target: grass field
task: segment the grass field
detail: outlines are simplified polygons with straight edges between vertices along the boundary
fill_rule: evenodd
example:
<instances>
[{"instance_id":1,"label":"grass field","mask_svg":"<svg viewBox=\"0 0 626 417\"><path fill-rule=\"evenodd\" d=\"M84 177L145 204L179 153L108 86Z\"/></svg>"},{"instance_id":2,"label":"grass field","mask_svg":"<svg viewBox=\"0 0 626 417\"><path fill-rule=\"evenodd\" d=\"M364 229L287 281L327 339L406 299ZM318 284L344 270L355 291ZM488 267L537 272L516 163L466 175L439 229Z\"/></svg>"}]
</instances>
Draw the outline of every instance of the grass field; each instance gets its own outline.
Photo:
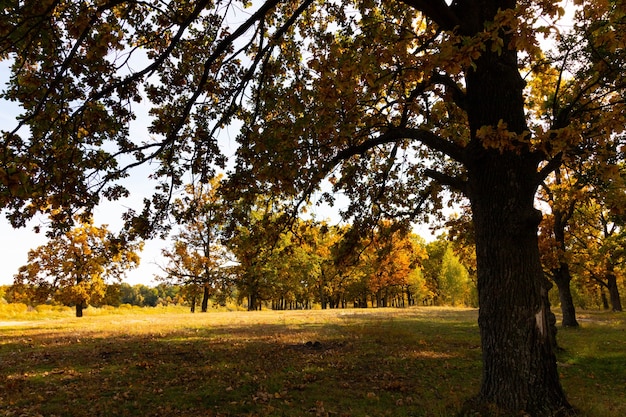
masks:
<instances>
[{"instance_id":1,"label":"grass field","mask_svg":"<svg viewBox=\"0 0 626 417\"><path fill-rule=\"evenodd\" d=\"M476 393L480 383L481 361L476 310L444 308L342 310L184 313L179 310L100 310L89 308L82 319L71 318L71 311L56 310L17 314L0 322L0 416L13 416L339 416L453 416L465 399ZM564 349L558 359L563 384L572 403L587 417L626 416L626 315L587 312L580 314L582 329L559 331L559 343Z\"/></svg>"}]
</instances>

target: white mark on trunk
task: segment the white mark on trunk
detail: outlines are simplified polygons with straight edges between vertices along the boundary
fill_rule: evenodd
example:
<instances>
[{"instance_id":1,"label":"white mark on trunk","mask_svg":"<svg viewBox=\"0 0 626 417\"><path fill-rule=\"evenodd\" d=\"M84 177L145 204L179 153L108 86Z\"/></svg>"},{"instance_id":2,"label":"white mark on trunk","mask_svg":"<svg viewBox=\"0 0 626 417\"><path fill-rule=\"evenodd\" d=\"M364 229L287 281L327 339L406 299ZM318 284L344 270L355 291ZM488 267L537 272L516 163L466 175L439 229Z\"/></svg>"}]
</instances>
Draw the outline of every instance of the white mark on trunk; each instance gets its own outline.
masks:
<instances>
[{"instance_id":1,"label":"white mark on trunk","mask_svg":"<svg viewBox=\"0 0 626 417\"><path fill-rule=\"evenodd\" d=\"M535 316L537 328L538 328L541 335L541 336L545 336L546 327L545 324L544 317L544 313L543 306L536 314Z\"/></svg>"}]
</instances>

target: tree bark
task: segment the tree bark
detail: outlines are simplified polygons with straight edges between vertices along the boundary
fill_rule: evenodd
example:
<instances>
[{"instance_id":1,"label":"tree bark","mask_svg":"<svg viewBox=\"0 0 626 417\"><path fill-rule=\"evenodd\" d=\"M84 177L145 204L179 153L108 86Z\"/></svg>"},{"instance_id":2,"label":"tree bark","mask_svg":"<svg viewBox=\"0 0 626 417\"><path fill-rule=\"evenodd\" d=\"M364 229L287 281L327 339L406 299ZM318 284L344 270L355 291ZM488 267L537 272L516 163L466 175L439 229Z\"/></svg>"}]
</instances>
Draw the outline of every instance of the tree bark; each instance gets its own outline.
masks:
<instances>
[{"instance_id":1,"label":"tree bark","mask_svg":"<svg viewBox=\"0 0 626 417\"><path fill-rule=\"evenodd\" d=\"M561 264L560 267L552 271L552 277L558 288L562 314L562 327L579 327L579 323L577 322L575 308L571 291L571 275L567 264Z\"/></svg>"},{"instance_id":2,"label":"tree bark","mask_svg":"<svg viewBox=\"0 0 626 417\"><path fill-rule=\"evenodd\" d=\"M556 244L558 248L559 263L558 267L552 270L552 277L558 288L562 314L562 327L579 327L576 317L575 308L571 291L571 281L572 279L568 263L565 254L567 250L565 233L567 224L575 208L576 201L573 199L565 210L558 208L556 204L553 204L553 216L554 220L553 231ZM555 176L557 186L561 185L561 173L557 169Z\"/></svg>"},{"instance_id":3,"label":"tree bark","mask_svg":"<svg viewBox=\"0 0 626 417\"><path fill-rule=\"evenodd\" d=\"M256 290L250 289L250 292L248 296L248 311L256 311L257 309L257 297Z\"/></svg>"},{"instance_id":4,"label":"tree bark","mask_svg":"<svg viewBox=\"0 0 626 417\"><path fill-rule=\"evenodd\" d=\"M77 303L75 307L75 313L76 317L83 317L83 303Z\"/></svg>"},{"instance_id":5,"label":"tree bark","mask_svg":"<svg viewBox=\"0 0 626 417\"><path fill-rule=\"evenodd\" d=\"M488 44L485 50L466 74L466 92L467 112L472 138L466 150L467 193L471 203L475 231L479 304L479 324L483 356L482 382L479 394L468 406L484 415L516 415L526 413L536 417L570 414L572 409L560 384L555 355L555 343L550 324L551 314L540 256L537 236L541 213L532 206L539 183L538 166L541 159L522 142L508 137L502 138L502 145L486 142L477 133L482 126L489 126L494 130L505 122L508 133L522 135L528 131L524 112L523 81L518 70L516 50L493 51ZM481 18L478 28L493 17L498 8L513 7L514 2L485 1L483 10L474 10ZM509 40L503 33L505 46Z\"/></svg>"},{"instance_id":6,"label":"tree bark","mask_svg":"<svg viewBox=\"0 0 626 417\"><path fill-rule=\"evenodd\" d=\"M576 320L576 308L574 305L574 300L572 297L572 290L570 285L572 278L567 265L561 265L561 267L552 271L552 278L556 284L556 285L559 290L559 299L561 302L561 312L564 317L560 324L564 327L579 327L578 320Z\"/></svg>"},{"instance_id":7,"label":"tree bark","mask_svg":"<svg viewBox=\"0 0 626 417\"><path fill-rule=\"evenodd\" d=\"M550 323L551 315L538 247L537 230L541 215L533 206L534 189L531 182L532 172L518 168L525 165L517 154L505 156L498 153L482 160L480 170L472 172L470 177L471 199L475 228L478 271L479 323L483 353L483 369L481 389L476 402L481 407L495 407L506 415L524 411L534 416L551 416L571 410L559 381L554 350L555 342Z\"/></svg>"},{"instance_id":8,"label":"tree bark","mask_svg":"<svg viewBox=\"0 0 626 417\"><path fill-rule=\"evenodd\" d=\"M201 305L201 312L206 313L208 309L209 295L209 289L207 284L206 283L203 287L203 297Z\"/></svg>"},{"instance_id":9,"label":"tree bark","mask_svg":"<svg viewBox=\"0 0 626 417\"><path fill-rule=\"evenodd\" d=\"M619 290L617 283L617 278L611 266L607 273L607 287L609 291L609 294L612 311L619 312L623 311Z\"/></svg>"}]
</instances>

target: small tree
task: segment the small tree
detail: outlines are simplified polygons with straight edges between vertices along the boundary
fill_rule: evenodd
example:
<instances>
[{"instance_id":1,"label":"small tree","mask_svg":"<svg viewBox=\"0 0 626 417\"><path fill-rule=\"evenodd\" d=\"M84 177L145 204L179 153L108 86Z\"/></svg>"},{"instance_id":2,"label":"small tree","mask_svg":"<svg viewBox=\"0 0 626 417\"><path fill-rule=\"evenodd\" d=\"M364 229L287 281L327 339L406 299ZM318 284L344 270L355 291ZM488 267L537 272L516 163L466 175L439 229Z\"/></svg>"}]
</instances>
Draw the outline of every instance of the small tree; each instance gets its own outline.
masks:
<instances>
[{"instance_id":1,"label":"small tree","mask_svg":"<svg viewBox=\"0 0 626 417\"><path fill-rule=\"evenodd\" d=\"M471 282L467 271L453 251L449 244L444 251L441 263L441 268L438 274L438 281L442 299L445 304L456 305L463 304L467 305L471 304L470 296L471 292Z\"/></svg>"},{"instance_id":2,"label":"small tree","mask_svg":"<svg viewBox=\"0 0 626 417\"><path fill-rule=\"evenodd\" d=\"M474 287L475 283L471 280L469 271L455 251L455 242L451 242L440 236L437 240L428 244L426 248L428 253L428 258L424 262L424 275L426 279L428 287L433 295L433 300L435 304L447 304L454 305L459 304L472 305L476 304Z\"/></svg>"},{"instance_id":3,"label":"small tree","mask_svg":"<svg viewBox=\"0 0 626 417\"><path fill-rule=\"evenodd\" d=\"M573 214L578 226L572 233L573 241L572 245L573 257L572 265L574 270L589 281L599 286L601 290L608 290L612 311L623 311L618 285L626 274L626 233L623 226L623 220L613 215L596 201L592 200Z\"/></svg>"},{"instance_id":4,"label":"small tree","mask_svg":"<svg viewBox=\"0 0 626 417\"><path fill-rule=\"evenodd\" d=\"M405 292L409 286L409 279L416 269L421 268L422 261L427 258L425 248L421 245L416 237L409 234L398 225L390 222L384 222L377 228L369 241L364 242L365 247L361 261L364 269L368 288L375 300L377 307L386 307L390 305L404 305L405 299ZM407 301L411 303L411 295L409 291Z\"/></svg>"},{"instance_id":5,"label":"small tree","mask_svg":"<svg viewBox=\"0 0 626 417\"><path fill-rule=\"evenodd\" d=\"M168 265L163 269L167 276L161 280L173 284L188 287L185 291L190 296L191 308L195 312L196 292L202 292L201 312L206 312L208 308L208 301L211 296L221 296L230 292L228 276L224 271L224 265L229 262L227 250L222 244L224 224L224 208L219 189L222 176L217 176L204 183L190 184L185 187L186 195L174 201L172 212L180 226L180 230L174 237L174 241L171 248L162 250L163 255L168 261Z\"/></svg>"},{"instance_id":6,"label":"small tree","mask_svg":"<svg viewBox=\"0 0 626 417\"><path fill-rule=\"evenodd\" d=\"M66 233L53 238L46 244L28 252L28 264L21 267L14 277L14 284L38 292L37 298L41 300L50 297L64 305L76 305L76 317L82 317L84 307L90 303L97 302L104 297L106 290L105 279L110 278L121 279L127 269L135 267L140 263L137 252L142 250L143 243L131 243L113 236L107 229L106 225L98 227L93 224L93 219L82 222L76 227Z\"/></svg>"}]
</instances>

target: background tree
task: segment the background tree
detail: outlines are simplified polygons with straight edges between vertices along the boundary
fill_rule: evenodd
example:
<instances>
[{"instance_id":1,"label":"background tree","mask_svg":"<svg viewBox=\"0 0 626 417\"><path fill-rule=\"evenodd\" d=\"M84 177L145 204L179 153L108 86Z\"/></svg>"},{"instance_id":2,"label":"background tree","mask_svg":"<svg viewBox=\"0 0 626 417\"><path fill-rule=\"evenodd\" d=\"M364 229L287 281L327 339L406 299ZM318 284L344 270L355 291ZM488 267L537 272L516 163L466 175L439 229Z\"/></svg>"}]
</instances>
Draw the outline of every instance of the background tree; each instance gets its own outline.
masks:
<instances>
[{"instance_id":1,"label":"background tree","mask_svg":"<svg viewBox=\"0 0 626 417\"><path fill-rule=\"evenodd\" d=\"M543 264L547 274L557 285L562 314L562 326L567 327L578 327L571 287L573 277L570 270L571 256L569 249L571 242L568 235L569 231L569 225L577 205L581 203L581 199L585 196L581 185L577 183L576 179L569 177L567 170L560 168L554 172L554 181L550 184L544 183L542 190L543 200L548 203L550 212L545 215L540 228L540 245Z\"/></svg>"},{"instance_id":2,"label":"background tree","mask_svg":"<svg viewBox=\"0 0 626 417\"><path fill-rule=\"evenodd\" d=\"M377 307L404 306L406 292L409 287L409 280L414 271L421 268L421 263L427 255L423 247L416 244L417 240L405 231L397 228L391 223L383 223L372 233L371 238L362 243L365 248L359 261L359 267L364 269L364 278L367 283L368 290L372 296L372 304ZM411 302L412 294L408 293L408 302Z\"/></svg>"},{"instance_id":3,"label":"background tree","mask_svg":"<svg viewBox=\"0 0 626 417\"><path fill-rule=\"evenodd\" d=\"M349 225L338 225L331 227L322 227L320 235L321 239L316 246L316 251L320 259L320 270L316 280L317 298L323 309L345 307L350 300L354 307L366 308L368 304L368 288L366 280L367 274L361 267L359 253L359 242L354 241L353 228Z\"/></svg>"},{"instance_id":4,"label":"background tree","mask_svg":"<svg viewBox=\"0 0 626 417\"><path fill-rule=\"evenodd\" d=\"M597 202L592 200L587 204L579 208L575 213L575 220L578 226L573 233L573 266L577 272L590 281L600 286L602 290L606 289L609 293L611 308L615 311L623 311L619 286L626 273L626 236L622 225L616 222L607 210L600 206Z\"/></svg>"},{"instance_id":5,"label":"background tree","mask_svg":"<svg viewBox=\"0 0 626 417\"><path fill-rule=\"evenodd\" d=\"M111 283L106 285L105 293L99 304L102 305L106 305L114 307L119 307L121 304L121 283ZM98 303L93 305L98 306Z\"/></svg>"},{"instance_id":6,"label":"background tree","mask_svg":"<svg viewBox=\"0 0 626 417\"><path fill-rule=\"evenodd\" d=\"M240 24L230 26L229 12L246 3L162 2L157 5L132 1L99 2L62 0L54 2L21 2L4 6L0 38L0 56L14 59L10 82L3 95L25 109L15 128L3 134L1 203L16 226L51 204L55 211L54 221L65 228L76 208L89 213L101 197L118 198L126 193L118 182L133 165L156 159L154 177L160 179L159 192L141 212L127 215L134 232L148 235L150 223L165 214L169 196L187 172L210 176L213 164L224 166L216 134L236 117L245 123L231 184L243 194L259 194L305 202L327 177L353 201L343 214L363 229L377 225L380 219L401 216L419 221L441 208L444 187L461 192L470 202L474 224L484 373L475 405L480 410L490 404L512 414L521 410L540 417L571 409L560 386L548 323L550 316L536 233L541 216L533 206L536 189L550 172L575 153L602 154L613 135L624 131L624 0L585 1L576 17L569 39L553 29L552 22L565 13L556 0L429 0L328 2L267 0L256 5ZM552 87L551 123L531 120L521 70L545 63L538 38L554 34L565 44L552 60L569 74ZM151 140L133 142L128 135L128 123L134 116L133 103L143 100L144 90L152 111Z\"/></svg>"},{"instance_id":7,"label":"background tree","mask_svg":"<svg viewBox=\"0 0 626 417\"><path fill-rule=\"evenodd\" d=\"M276 266L277 278L276 296L273 305L281 309L297 307L298 308L310 308L315 299L319 302L325 309L327 296L334 297L326 293L321 283L333 274L333 260L331 256L332 245L338 240L337 228L328 226L325 221L319 222L312 220L297 220L289 230L285 231L273 260Z\"/></svg>"},{"instance_id":8,"label":"background tree","mask_svg":"<svg viewBox=\"0 0 626 417\"><path fill-rule=\"evenodd\" d=\"M441 269L438 275L438 280L440 292L443 296L443 303L450 305L475 305L471 300L471 282L467 271L453 251L451 247L448 246L443 254Z\"/></svg>"},{"instance_id":9,"label":"background tree","mask_svg":"<svg viewBox=\"0 0 626 417\"><path fill-rule=\"evenodd\" d=\"M84 307L91 303L99 302L105 294L106 290L105 280L109 278L121 280L127 270L139 264L138 251L142 250L143 243L129 243L112 235L105 225L98 227L90 220L57 237L50 239L48 243L30 251L28 255L28 263L20 268L14 279L16 286L29 286L37 291L43 291L46 295L63 304L76 306L76 317L82 317Z\"/></svg>"},{"instance_id":10,"label":"background tree","mask_svg":"<svg viewBox=\"0 0 626 417\"><path fill-rule=\"evenodd\" d=\"M467 272L470 280L469 287L469 305L476 306L478 302L477 283L477 270L475 240L473 225L471 219L471 213L468 206L463 206L460 215L455 214L446 221L447 238L451 244L451 248L464 268Z\"/></svg>"},{"instance_id":11,"label":"background tree","mask_svg":"<svg viewBox=\"0 0 626 417\"><path fill-rule=\"evenodd\" d=\"M256 310L261 309L263 302L271 300L273 295L274 286L277 281L278 267L277 262L280 251L288 245L285 226L282 217L284 212L281 204L272 196L252 196L253 202L246 201L247 196L240 200L231 202L230 213L230 221L226 242L227 248L234 256L237 262L235 270L239 301L247 297L248 310Z\"/></svg>"},{"instance_id":12,"label":"background tree","mask_svg":"<svg viewBox=\"0 0 626 417\"><path fill-rule=\"evenodd\" d=\"M469 273L453 250L453 244L443 235L436 240L426 245L426 251L429 257L424 262L424 268L423 272L430 294L432 294L432 302L436 305L476 305L476 301L473 297L475 284L470 278Z\"/></svg>"},{"instance_id":13,"label":"background tree","mask_svg":"<svg viewBox=\"0 0 626 417\"><path fill-rule=\"evenodd\" d=\"M171 284L194 287L186 291L192 293L199 289L202 294L201 311L206 313L210 297L227 297L231 293L229 275L224 268L230 260L226 249L222 243L225 224L224 214L225 210L219 188L223 177L219 175L205 181L187 185L185 189L185 196L174 200L172 207L172 213L179 226L179 230L173 237L172 249L162 249L162 254L168 260L168 265L163 268L166 276L161 279ZM195 297L191 296L193 310L195 310Z\"/></svg>"},{"instance_id":14,"label":"background tree","mask_svg":"<svg viewBox=\"0 0 626 417\"><path fill-rule=\"evenodd\" d=\"M120 303L137 306L144 306L144 299L141 293L141 284L131 285L127 283L122 283L120 286Z\"/></svg>"},{"instance_id":15,"label":"background tree","mask_svg":"<svg viewBox=\"0 0 626 417\"><path fill-rule=\"evenodd\" d=\"M621 209L626 203L623 191L626 187L624 170L617 150L624 147L623 137L617 136L607 146L614 148L613 157L603 161L595 157L580 157L574 158L555 171L542 188L542 200L548 203L549 211L542 223L540 238L543 262L548 274L557 285L562 309L564 326L577 326L571 287L573 278L571 270L583 271L579 265L588 264L589 255L596 250L584 251L584 247L597 248L599 242L608 237L610 241L618 242L622 222ZM616 258L619 265L620 249L617 245L611 258ZM595 240L596 244L589 244L580 240ZM602 279L608 289L609 279ZM607 264L603 268L612 269L613 265ZM611 285L615 292L618 286ZM594 256L601 255L597 251Z\"/></svg>"},{"instance_id":16,"label":"background tree","mask_svg":"<svg viewBox=\"0 0 626 417\"><path fill-rule=\"evenodd\" d=\"M440 238L426 245L427 258L423 263L424 268L423 272L426 282L427 287L431 296L431 300L424 300L435 305L440 305L441 290L438 279L443 266L443 257L448 245L443 239Z\"/></svg>"},{"instance_id":17,"label":"background tree","mask_svg":"<svg viewBox=\"0 0 626 417\"><path fill-rule=\"evenodd\" d=\"M620 129L614 130L609 126L615 121L598 117L593 111L585 112L587 118L579 133L580 142L572 147L572 151L563 154L562 164L542 184L541 199L548 204L549 212L541 227L540 240L546 273L557 284L564 326L578 326L571 289L572 276L570 266L568 228L577 226L569 224L577 205L583 204L588 198L606 198L615 207L615 197L622 193L616 192L616 169L619 159L623 160L624 137ZM611 89L604 84L603 77L614 77L617 86L623 85L622 77L613 65L622 65L623 59L615 49L623 40L609 46L598 44L600 38L614 36L613 27L607 26L608 20L591 23L597 10L593 5L589 11L581 11L577 16L587 27L579 26L574 32L564 35L559 42L559 54L549 53L542 62L538 62L529 72L527 92L529 96L529 110L537 124L556 132L563 128L563 117L575 111L574 106L565 103L574 96L583 94L571 80L572 76L587 77L589 91L600 96L607 94L606 99L594 103L598 109L616 99L611 97ZM618 1L609 6L607 16L616 17L623 25L623 18L614 14L620 6ZM587 61L596 63L601 59L611 68L601 68L605 64L586 66L579 63ZM581 108L592 105L592 101L580 100ZM603 34L597 39L594 34Z\"/></svg>"},{"instance_id":18,"label":"background tree","mask_svg":"<svg viewBox=\"0 0 626 417\"><path fill-rule=\"evenodd\" d=\"M309 249L309 255L315 266L312 271L310 287L313 292L313 299L318 301L322 309L339 305L348 299L352 280L349 269L342 264L343 259L338 258L338 245L346 230L346 226L329 226L326 222L312 223L305 229L306 234L304 239Z\"/></svg>"},{"instance_id":19,"label":"background tree","mask_svg":"<svg viewBox=\"0 0 626 417\"><path fill-rule=\"evenodd\" d=\"M288 234L281 239L280 247L277 247L269 261L274 266L273 271L275 275L272 279L274 283L272 293L272 308L281 310L297 308L295 306L310 306L313 300L313 284L318 268L316 260L311 254L306 244L300 244L293 236Z\"/></svg>"}]
</instances>

